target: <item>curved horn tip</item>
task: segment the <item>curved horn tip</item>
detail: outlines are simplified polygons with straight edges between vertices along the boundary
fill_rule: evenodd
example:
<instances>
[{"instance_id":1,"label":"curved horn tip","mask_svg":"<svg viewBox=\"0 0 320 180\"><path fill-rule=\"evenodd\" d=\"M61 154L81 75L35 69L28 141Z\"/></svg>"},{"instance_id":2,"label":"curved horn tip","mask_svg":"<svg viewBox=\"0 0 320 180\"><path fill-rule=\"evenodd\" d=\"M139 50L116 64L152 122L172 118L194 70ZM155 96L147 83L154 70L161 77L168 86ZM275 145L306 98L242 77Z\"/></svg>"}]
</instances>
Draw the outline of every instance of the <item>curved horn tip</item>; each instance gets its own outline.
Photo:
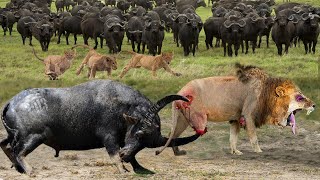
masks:
<instances>
[{"instance_id":1,"label":"curved horn tip","mask_svg":"<svg viewBox=\"0 0 320 180\"><path fill-rule=\"evenodd\" d=\"M162 151L157 150L155 153L155 155L159 155Z\"/></svg>"}]
</instances>

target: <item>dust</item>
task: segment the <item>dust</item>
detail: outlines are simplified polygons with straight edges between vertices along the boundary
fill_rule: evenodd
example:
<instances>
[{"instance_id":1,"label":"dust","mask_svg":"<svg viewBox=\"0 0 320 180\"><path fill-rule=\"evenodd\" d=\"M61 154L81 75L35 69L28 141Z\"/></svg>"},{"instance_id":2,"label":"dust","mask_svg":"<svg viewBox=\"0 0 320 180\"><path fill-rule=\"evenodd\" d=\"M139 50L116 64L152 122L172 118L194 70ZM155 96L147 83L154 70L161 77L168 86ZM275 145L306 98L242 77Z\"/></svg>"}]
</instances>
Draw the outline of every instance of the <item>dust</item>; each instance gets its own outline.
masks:
<instances>
[{"instance_id":1,"label":"dust","mask_svg":"<svg viewBox=\"0 0 320 180\"><path fill-rule=\"evenodd\" d=\"M209 132L196 141L180 148L188 152L187 156L174 156L171 148L166 148L161 155L157 156L155 154L156 149L147 149L143 150L137 155L137 159L141 165L157 173L153 175L138 175L133 172L130 164L124 163L125 167L131 171L124 174L119 174L117 168L113 165L104 148L85 151L60 151L61 157L54 158L55 151L49 147L42 145L29 155L25 160L33 167L34 173L33 177L18 173L14 168L10 168L11 164L9 160L1 150L0 153L0 179L11 179L20 180L30 179L34 180L51 179L67 180L86 179L230 179L234 180L243 179L279 179L283 180L300 179L307 179L320 180L320 124L316 121L299 121L298 132L296 136L292 134L290 128L286 129L280 129L273 127L264 127L258 130L258 138L263 152L258 154L253 152L245 131L241 130L237 148L245 154L239 156L230 154L229 143L229 124L210 123L208 128ZM0 139L4 138L6 134L4 128L0 132ZM170 123L164 122L165 130L169 129ZM185 135L193 134L193 131L189 129Z\"/></svg>"}]
</instances>

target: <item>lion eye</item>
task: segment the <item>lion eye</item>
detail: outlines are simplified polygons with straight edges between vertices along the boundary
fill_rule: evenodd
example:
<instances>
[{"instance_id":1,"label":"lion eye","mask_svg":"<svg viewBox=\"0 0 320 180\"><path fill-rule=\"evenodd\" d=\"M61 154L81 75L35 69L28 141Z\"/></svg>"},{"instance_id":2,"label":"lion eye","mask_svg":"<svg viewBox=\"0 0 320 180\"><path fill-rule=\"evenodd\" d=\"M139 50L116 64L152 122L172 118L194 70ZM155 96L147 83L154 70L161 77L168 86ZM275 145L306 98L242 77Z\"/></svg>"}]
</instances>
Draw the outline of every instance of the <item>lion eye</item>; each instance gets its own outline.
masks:
<instances>
[{"instance_id":1,"label":"lion eye","mask_svg":"<svg viewBox=\"0 0 320 180\"><path fill-rule=\"evenodd\" d=\"M299 102L303 101L305 98L303 96L299 95L296 96L296 101Z\"/></svg>"}]
</instances>

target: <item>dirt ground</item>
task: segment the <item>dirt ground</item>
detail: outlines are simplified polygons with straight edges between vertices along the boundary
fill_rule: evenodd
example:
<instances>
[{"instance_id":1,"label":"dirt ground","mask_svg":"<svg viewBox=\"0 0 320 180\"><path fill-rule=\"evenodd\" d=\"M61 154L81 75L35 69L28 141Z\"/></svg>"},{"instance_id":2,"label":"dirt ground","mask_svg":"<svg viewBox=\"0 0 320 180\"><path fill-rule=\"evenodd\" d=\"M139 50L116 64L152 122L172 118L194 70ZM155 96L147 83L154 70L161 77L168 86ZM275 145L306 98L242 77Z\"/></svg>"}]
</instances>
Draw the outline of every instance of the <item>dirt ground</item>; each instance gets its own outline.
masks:
<instances>
[{"instance_id":1,"label":"dirt ground","mask_svg":"<svg viewBox=\"0 0 320 180\"><path fill-rule=\"evenodd\" d=\"M233 155L229 154L229 143L228 145L229 132L228 123L219 124L209 123L209 132L196 141L181 148L187 150L188 154L185 156L174 157L172 150L168 148L163 153L158 156L155 155L155 149L146 149L140 152L137 156L137 160L145 167L157 173L153 175L138 175L133 173L130 164L124 164L131 172L124 174L119 174L111 162L104 149L100 149L85 151L62 151L59 158L54 157L54 150L44 145L40 146L25 159L33 168L36 174L32 177L17 173L14 168L10 168L11 165L9 160L1 150L0 153L0 179L10 180L15 179L61 179L129 179L238 179L279 179L283 180L288 179L320 179L320 123L317 121L307 121L299 120L298 134L294 135L290 132L290 128L284 129L280 129L276 127L265 127L258 130L258 136L261 148L264 152L257 154L253 152L247 137L244 131L241 132L238 144L238 149L245 153L241 156ZM2 139L7 135L1 124L0 129L0 139ZM170 124L169 120L163 123L166 133ZM190 129L187 134L193 133Z\"/></svg>"}]
</instances>

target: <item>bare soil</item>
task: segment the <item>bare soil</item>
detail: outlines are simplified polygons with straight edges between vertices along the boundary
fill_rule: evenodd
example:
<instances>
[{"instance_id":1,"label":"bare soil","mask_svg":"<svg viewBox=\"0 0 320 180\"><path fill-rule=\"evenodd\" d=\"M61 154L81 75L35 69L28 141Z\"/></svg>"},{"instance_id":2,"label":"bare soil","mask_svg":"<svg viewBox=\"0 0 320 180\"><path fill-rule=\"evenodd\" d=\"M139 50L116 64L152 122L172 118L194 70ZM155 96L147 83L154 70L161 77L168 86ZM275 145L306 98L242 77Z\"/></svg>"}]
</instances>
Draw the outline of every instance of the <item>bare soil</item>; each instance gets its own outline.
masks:
<instances>
[{"instance_id":1,"label":"bare soil","mask_svg":"<svg viewBox=\"0 0 320 180\"><path fill-rule=\"evenodd\" d=\"M188 154L185 156L174 156L171 148L166 149L163 153L158 156L155 155L155 149L145 149L138 154L137 158L141 165L157 173L153 175L138 175L132 172L130 164L124 164L131 172L124 174L119 174L115 166L112 165L105 149L100 149L85 151L62 151L59 158L54 157L54 150L44 145L40 146L26 158L27 162L33 167L35 174L31 177L19 173L12 168L9 160L1 150L0 153L0 178L7 180L15 179L19 180L32 179L99 179L207 179L284 179L320 179L320 123L316 121L305 121L299 120L298 134L294 135L290 132L290 128L282 129L275 127L264 127L258 130L258 136L261 148L264 152L258 154L253 152L244 130L242 130L238 143L238 147L244 154L240 156L230 154L228 141L229 135L229 131L228 124L224 123L221 124L209 123L209 132L196 141L180 148L187 150ZM169 128L170 122L167 120L163 122L164 127L165 135ZM0 139L3 139L6 135L4 128L0 125ZM193 131L189 130L185 135L190 135Z\"/></svg>"}]
</instances>

